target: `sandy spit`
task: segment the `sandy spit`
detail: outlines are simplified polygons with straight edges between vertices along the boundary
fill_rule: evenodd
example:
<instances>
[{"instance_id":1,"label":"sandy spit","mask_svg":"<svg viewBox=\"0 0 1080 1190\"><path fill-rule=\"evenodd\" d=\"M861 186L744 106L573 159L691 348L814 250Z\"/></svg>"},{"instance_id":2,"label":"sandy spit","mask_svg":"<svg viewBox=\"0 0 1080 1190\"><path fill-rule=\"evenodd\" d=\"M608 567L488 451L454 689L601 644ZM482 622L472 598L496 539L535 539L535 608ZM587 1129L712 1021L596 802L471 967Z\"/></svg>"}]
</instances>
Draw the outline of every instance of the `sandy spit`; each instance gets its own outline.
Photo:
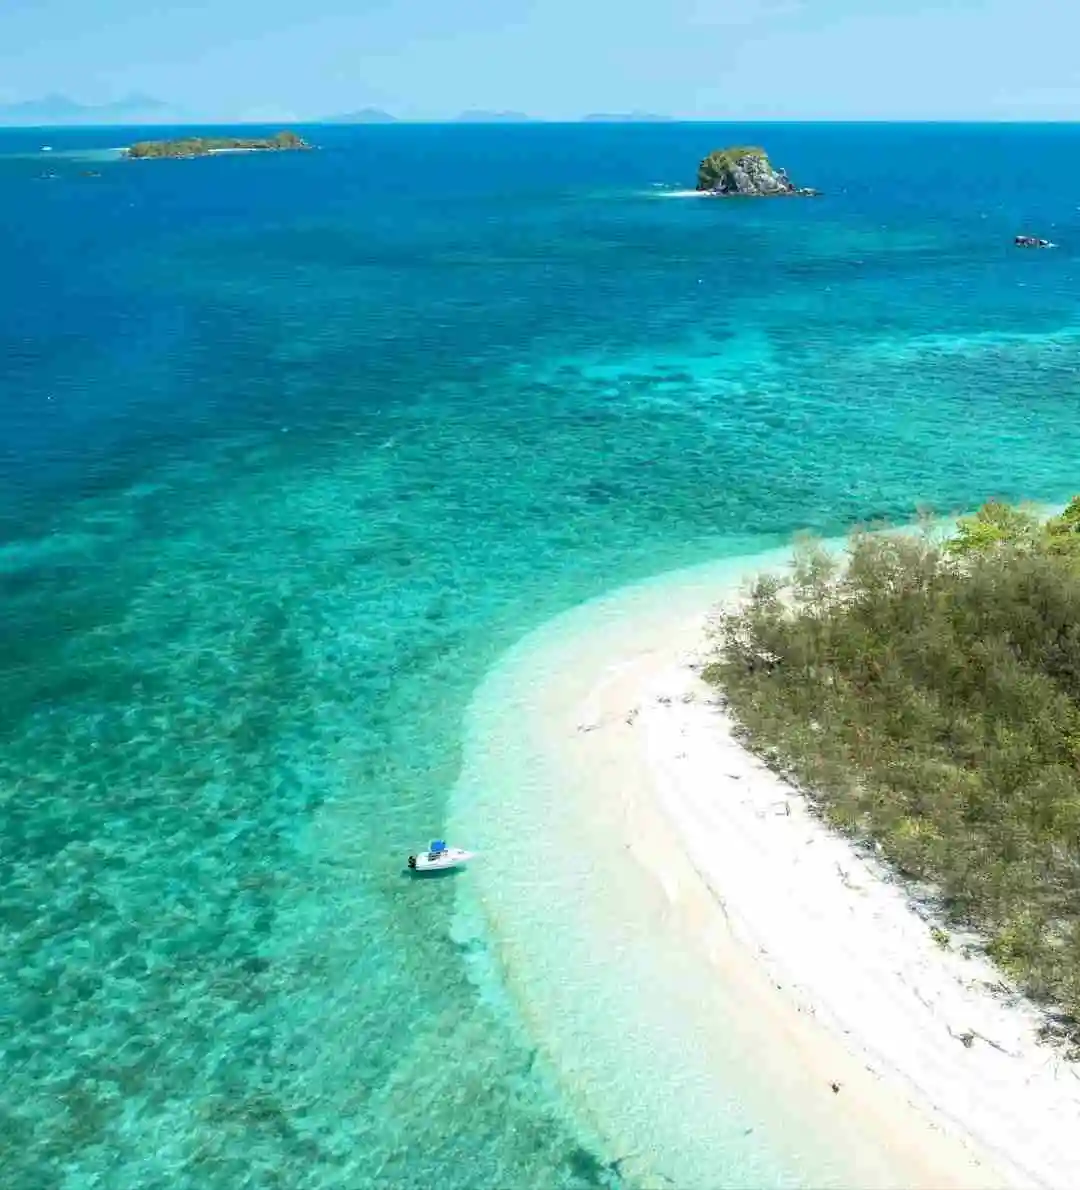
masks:
<instances>
[{"instance_id":1,"label":"sandy spit","mask_svg":"<svg viewBox=\"0 0 1080 1190\"><path fill-rule=\"evenodd\" d=\"M668 1042L643 1047L638 1112L632 1123L622 1121L615 1066L605 1067L607 1016L565 1027L575 997L603 998L619 963L633 962L634 946L656 944L657 963L638 965L636 1000L611 1002L622 1033L658 1031L666 995L670 1019L690 1030L707 1073L712 1035L726 1065L715 1077L730 1084L735 1061L753 1062L752 1080L772 1106L829 1152L844 1151L827 1182L854 1187L1069 1187L1080 1178L1080 1073L1035 1039L1040 1015L1018 997L1001 992L1002 976L984 960L942 948L902 887L878 863L821 823L803 797L740 745L715 693L698 677L709 614L761 566L751 560L696 568L616 593L567 614L524 641L477 698L484 710L468 749L472 792L459 800L451 825L493 850L468 874L500 947L510 986L551 1063L561 1069L602 1133L634 1137L642 1172L662 1167L681 1184L701 1184L685 1140L664 1114L664 1101L648 1102L645 1064ZM508 841L525 834L552 842L533 873ZM576 958L571 933L585 916L594 943L610 926L612 951L590 944L587 961ZM567 943L537 958L536 922L567 930ZM505 790L514 765L531 779L527 796L509 810ZM582 857L572 879L555 873L568 847ZM572 894L581 906L576 918L560 919L556 906ZM664 984L659 968L681 963L678 987ZM687 1113L693 1096L707 1104L708 1090L687 1082ZM659 1006L655 1017L632 1020L637 1004ZM803 1184L825 1184L814 1165ZM738 1034L741 1060L724 1049Z\"/></svg>"}]
</instances>

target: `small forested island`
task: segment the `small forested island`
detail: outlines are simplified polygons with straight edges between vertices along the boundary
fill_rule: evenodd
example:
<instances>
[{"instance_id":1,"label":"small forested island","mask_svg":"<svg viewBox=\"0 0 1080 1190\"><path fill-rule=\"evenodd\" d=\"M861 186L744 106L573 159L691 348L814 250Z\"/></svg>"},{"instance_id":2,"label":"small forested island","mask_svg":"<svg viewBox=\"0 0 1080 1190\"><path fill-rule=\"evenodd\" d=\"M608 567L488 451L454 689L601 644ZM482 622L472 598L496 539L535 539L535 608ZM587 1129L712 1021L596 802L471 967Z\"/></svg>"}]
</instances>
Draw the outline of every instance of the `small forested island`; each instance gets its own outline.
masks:
<instances>
[{"instance_id":1,"label":"small forested island","mask_svg":"<svg viewBox=\"0 0 1080 1190\"><path fill-rule=\"evenodd\" d=\"M698 169L697 190L718 197L818 196L819 190L794 186L783 168L777 169L771 164L765 151L757 147L742 146L715 150L702 160Z\"/></svg>"},{"instance_id":2,"label":"small forested island","mask_svg":"<svg viewBox=\"0 0 1080 1190\"><path fill-rule=\"evenodd\" d=\"M1043 520L1031 512L994 502L959 523L955 536L858 535L842 561L814 546L801 550L790 578L759 578L745 603L719 617L716 654L703 675L720 689L745 741L774 768L800 784L830 822L873 848L901 875L918 881L935 896L943 924L973 930L999 965L1047 1009L1044 1033L1080 1056L1080 500L1077 496L1062 514ZM934 937L951 946L949 930L935 928Z\"/></svg>"},{"instance_id":3,"label":"small forested island","mask_svg":"<svg viewBox=\"0 0 1080 1190\"><path fill-rule=\"evenodd\" d=\"M311 145L292 131L282 131L270 137L252 138L226 137L187 137L170 140L137 142L125 150L124 155L129 158L189 158L227 152L310 150Z\"/></svg>"}]
</instances>

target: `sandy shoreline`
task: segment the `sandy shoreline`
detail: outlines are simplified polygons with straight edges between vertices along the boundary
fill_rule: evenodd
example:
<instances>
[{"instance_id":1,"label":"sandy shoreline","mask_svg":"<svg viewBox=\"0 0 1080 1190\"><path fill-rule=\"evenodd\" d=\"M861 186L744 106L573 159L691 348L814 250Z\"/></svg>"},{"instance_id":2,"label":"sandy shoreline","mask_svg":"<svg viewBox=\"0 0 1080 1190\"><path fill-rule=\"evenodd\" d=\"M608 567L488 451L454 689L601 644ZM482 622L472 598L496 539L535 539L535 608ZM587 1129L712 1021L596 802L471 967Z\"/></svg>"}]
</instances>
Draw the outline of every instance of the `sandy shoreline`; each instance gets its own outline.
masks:
<instances>
[{"instance_id":1,"label":"sandy shoreline","mask_svg":"<svg viewBox=\"0 0 1080 1190\"><path fill-rule=\"evenodd\" d=\"M682 1185L1069 1186L1080 1169L1080 1074L1036 1041L1037 1014L986 989L1000 977L986 964L940 948L901 890L870 861L816 820L799 796L740 746L696 669L709 611L749 574L779 560L771 556L679 574L619 593L560 618L521 646L482 692L455 827L480 833L493 858L470 872L517 999L547 1056L615 1147L631 1144L639 1176ZM725 1087L727 1110L747 1112L743 1135L762 1133L762 1148L793 1147L797 1178L754 1165L754 1156L738 1156L738 1172L707 1179L738 1138L712 1143L699 1121L717 1121L718 1094L709 1078ZM530 872L505 859L523 831L550 846ZM679 1070L682 1122L645 1083ZM489 793L513 771L527 787L512 807ZM654 1036L638 1053L617 1054L619 1028ZM632 998L617 987L619 969L636 981ZM536 940L538 926L559 937L558 947ZM591 1014L578 1006L582 996L599 1005ZM576 914L558 909L569 898Z\"/></svg>"},{"instance_id":2,"label":"sandy shoreline","mask_svg":"<svg viewBox=\"0 0 1080 1190\"><path fill-rule=\"evenodd\" d=\"M1014 994L1005 994L1001 973L984 959L941 947L903 889L879 864L822 824L800 794L746 751L732 735L731 723L686 660L651 677L639 720L660 803L740 941L754 952L788 996L863 1060L874 1077L906 1094L927 1115L990 1155L1011 1185L1065 1187L1074 1184L1080 1170L1080 1071L1036 1040L1041 1016Z\"/></svg>"}]
</instances>

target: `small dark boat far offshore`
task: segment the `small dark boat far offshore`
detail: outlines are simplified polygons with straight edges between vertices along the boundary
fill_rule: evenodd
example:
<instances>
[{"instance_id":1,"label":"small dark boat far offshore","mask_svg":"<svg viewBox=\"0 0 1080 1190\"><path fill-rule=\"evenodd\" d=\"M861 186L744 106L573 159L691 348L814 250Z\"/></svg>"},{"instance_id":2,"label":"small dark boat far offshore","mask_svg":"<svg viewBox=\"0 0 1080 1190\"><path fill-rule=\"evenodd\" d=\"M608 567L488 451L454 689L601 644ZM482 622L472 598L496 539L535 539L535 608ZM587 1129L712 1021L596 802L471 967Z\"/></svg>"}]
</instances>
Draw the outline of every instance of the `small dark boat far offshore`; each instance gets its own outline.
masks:
<instances>
[{"instance_id":1,"label":"small dark boat far offshore","mask_svg":"<svg viewBox=\"0 0 1080 1190\"><path fill-rule=\"evenodd\" d=\"M1057 246L1050 241L1038 237L1027 235L1016 235L1014 238L1014 245L1027 248L1051 248Z\"/></svg>"}]
</instances>

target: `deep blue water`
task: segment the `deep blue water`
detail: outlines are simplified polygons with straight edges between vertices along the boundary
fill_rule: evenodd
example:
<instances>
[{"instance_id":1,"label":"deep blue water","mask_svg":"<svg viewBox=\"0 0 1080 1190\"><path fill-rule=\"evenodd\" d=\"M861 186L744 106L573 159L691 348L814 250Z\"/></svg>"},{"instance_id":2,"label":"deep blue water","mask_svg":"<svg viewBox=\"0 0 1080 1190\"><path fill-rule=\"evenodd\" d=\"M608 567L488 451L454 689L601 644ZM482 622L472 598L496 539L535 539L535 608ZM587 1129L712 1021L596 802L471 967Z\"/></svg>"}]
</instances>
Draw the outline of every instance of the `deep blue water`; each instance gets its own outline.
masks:
<instances>
[{"instance_id":1,"label":"deep blue water","mask_svg":"<svg viewBox=\"0 0 1080 1190\"><path fill-rule=\"evenodd\" d=\"M1071 126L549 126L312 128L318 152L128 163L102 151L135 139L125 130L0 130L0 216L7 232L0 281L0 844L0 1062L0 1166L9 1189L409 1185L436 1173L445 1187L614 1184L613 1155L573 1110L516 1014L450 933L453 896L402 881L395 858L436 832L458 768L462 711L486 668L527 629L584 598L664 568L779 542L799 528L834 533L861 519L908 519L921 504L946 513L994 496L1063 500L1077 487L1075 436L1080 427L1080 130ZM822 200L726 203L674 197L710 148L756 141ZM1053 238L1053 252L1014 250L1017 230Z\"/></svg>"}]
</instances>

